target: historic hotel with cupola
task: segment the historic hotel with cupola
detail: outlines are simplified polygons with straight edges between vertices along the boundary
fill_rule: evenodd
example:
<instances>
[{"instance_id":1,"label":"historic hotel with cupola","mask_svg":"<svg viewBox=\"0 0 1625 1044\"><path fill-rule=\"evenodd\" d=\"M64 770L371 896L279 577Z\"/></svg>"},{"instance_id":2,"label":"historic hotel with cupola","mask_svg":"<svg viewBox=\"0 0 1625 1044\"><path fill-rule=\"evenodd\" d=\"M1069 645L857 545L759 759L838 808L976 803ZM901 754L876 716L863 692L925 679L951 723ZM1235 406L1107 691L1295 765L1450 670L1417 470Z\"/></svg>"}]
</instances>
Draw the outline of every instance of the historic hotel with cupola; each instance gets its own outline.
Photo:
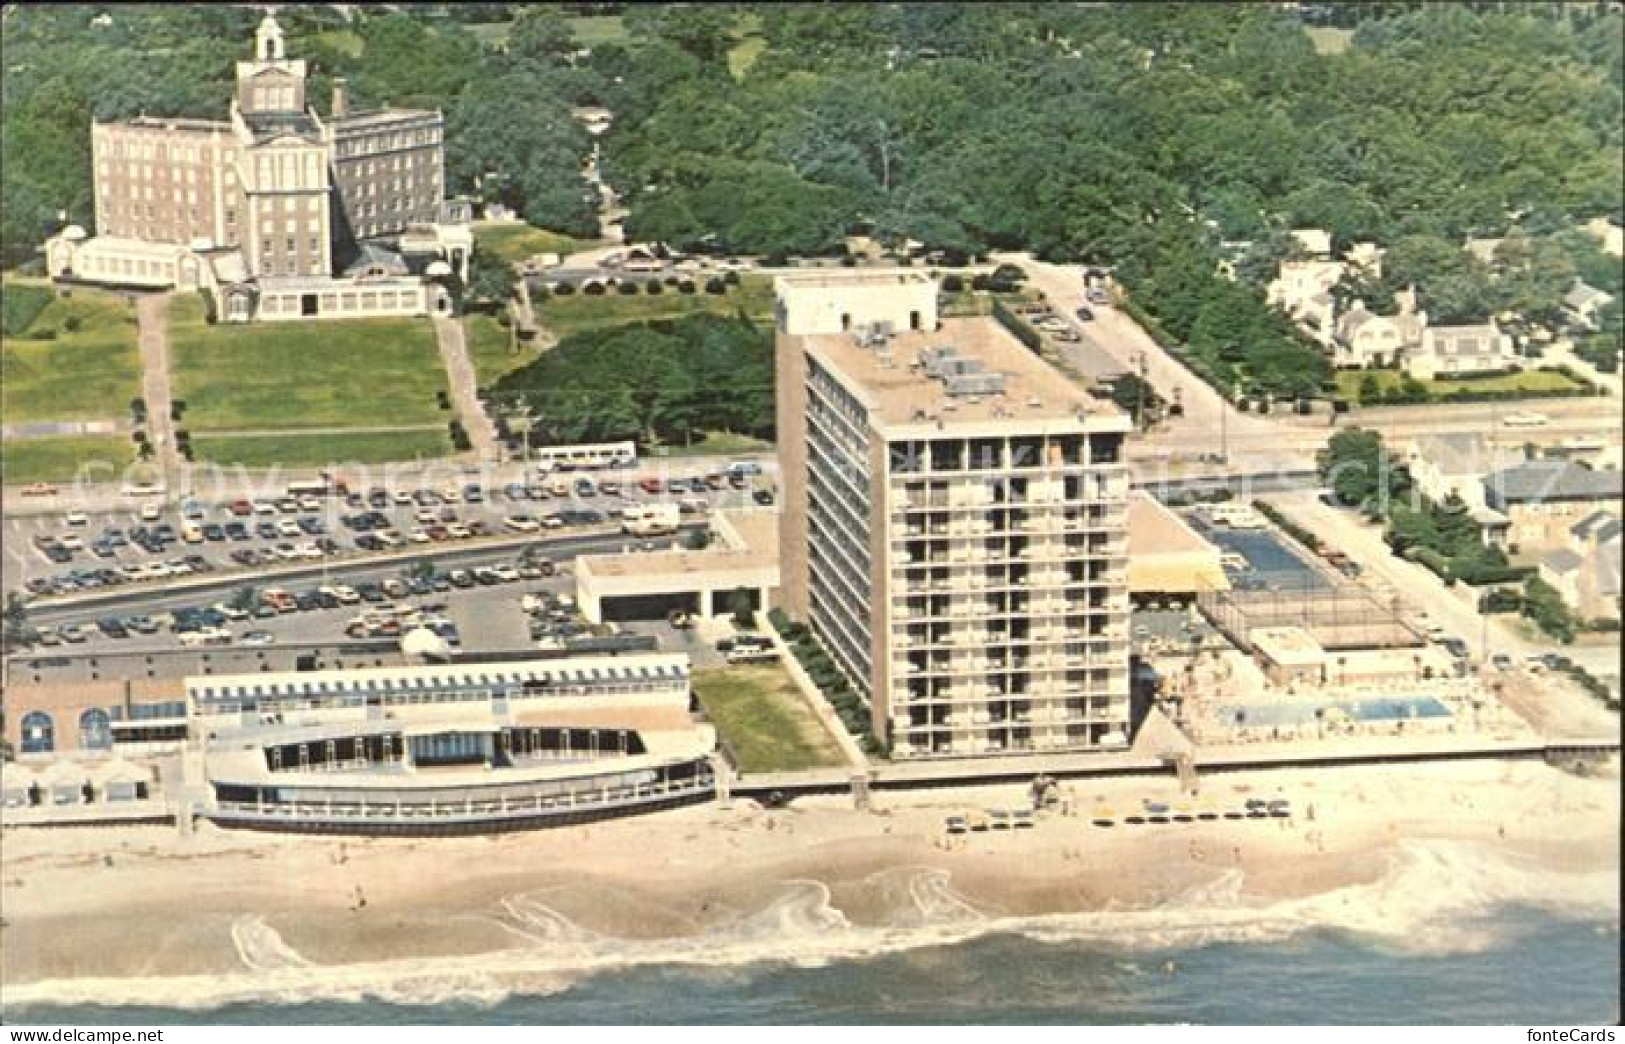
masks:
<instances>
[{"instance_id":1,"label":"historic hotel with cupola","mask_svg":"<svg viewBox=\"0 0 1625 1044\"><path fill-rule=\"evenodd\" d=\"M236 93L225 121L150 117L93 125L95 237L71 224L44 245L49 273L57 279L140 288L205 289L212 294L221 321L429 314L449 309L449 296L440 279L454 272L466 280L471 243L468 204L444 199L443 118L438 111L395 109L351 112L346 82L335 78L331 109L325 119L306 103L307 63L287 56L282 28L269 13L256 30L254 59L236 63Z\"/></svg>"}]
</instances>

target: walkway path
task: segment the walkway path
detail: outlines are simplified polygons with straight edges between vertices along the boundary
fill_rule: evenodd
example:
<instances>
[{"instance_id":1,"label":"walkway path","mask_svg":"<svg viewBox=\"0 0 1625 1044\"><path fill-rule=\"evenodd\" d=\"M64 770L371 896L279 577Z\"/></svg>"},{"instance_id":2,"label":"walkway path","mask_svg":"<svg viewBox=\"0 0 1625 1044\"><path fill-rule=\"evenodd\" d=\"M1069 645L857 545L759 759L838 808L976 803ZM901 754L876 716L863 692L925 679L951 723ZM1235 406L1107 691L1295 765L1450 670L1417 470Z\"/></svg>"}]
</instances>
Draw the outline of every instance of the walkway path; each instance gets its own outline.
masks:
<instances>
[{"instance_id":1,"label":"walkway path","mask_svg":"<svg viewBox=\"0 0 1625 1044\"><path fill-rule=\"evenodd\" d=\"M147 406L149 436L152 440L163 486L173 490L175 481L184 473L184 465L176 447L174 423L172 419L172 399L167 328L167 308L171 295L166 293L140 295L136 300L139 350L143 369L142 393Z\"/></svg>"},{"instance_id":2,"label":"walkway path","mask_svg":"<svg viewBox=\"0 0 1625 1044\"><path fill-rule=\"evenodd\" d=\"M477 378L469 357L461 319L436 316L433 322L443 363L449 382L451 399L471 442L474 453L481 459L499 459L500 452L496 429L477 397Z\"/></svg>"},{"instance_id":3,"label":"walkway path","mask_svg":"<svg viewBox=\"0 0 1625 1044\"><path fill-rule=\"evenodd\" d=\"M330 436L393 434L400 433L443 430L444 426L438 423L355 427L338 427L212 430L197 433L211 438Z\"/></svg>"},{"instance_id":4,"label":"walkway path","mask_svg":"<svg viewBox=\"0 0 1625 1044\"><path fill-rule=\"evenodd\" d=\"M133 429L133 423L127 419L119 420L51 421L22 423L11 425L0 425L0 438L8 441L47 437L109 435L127 433Z\"/></svg>"}]
</instances>

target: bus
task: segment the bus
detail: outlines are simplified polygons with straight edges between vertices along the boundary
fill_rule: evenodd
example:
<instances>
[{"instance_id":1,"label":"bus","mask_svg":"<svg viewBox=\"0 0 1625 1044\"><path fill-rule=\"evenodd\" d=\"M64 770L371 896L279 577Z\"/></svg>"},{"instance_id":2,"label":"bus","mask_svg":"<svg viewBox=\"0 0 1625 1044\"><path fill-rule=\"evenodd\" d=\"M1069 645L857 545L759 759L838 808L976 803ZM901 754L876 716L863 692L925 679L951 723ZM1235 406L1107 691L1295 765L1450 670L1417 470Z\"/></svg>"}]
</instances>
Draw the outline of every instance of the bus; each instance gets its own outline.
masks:
<instances>
[{"instance_id":1,"label":"bus","mask_svg":"<svg viewBox=\"0 0 1625 1044\"><path fill-rule=\"evenodd\" d=\"M636 443L624 441L616 443L563 445L535 447L530 452L530 458L535 464L539 474L544 475L554 471L591 470L606 468L629 468L637 465Z\"/></svg>"},{"instance_id":2,"label":"bus","mask_svg":"<svg viewBox=\"0 0 1625 1044\"><path fill-rule=\"evenodd\" d=\"M332 485L326 477L320 480L301 480L291 481L287 484L286 491L287 496L296 498L304 496L324 497L332 491Z\"/></svg>"}]
</instances>

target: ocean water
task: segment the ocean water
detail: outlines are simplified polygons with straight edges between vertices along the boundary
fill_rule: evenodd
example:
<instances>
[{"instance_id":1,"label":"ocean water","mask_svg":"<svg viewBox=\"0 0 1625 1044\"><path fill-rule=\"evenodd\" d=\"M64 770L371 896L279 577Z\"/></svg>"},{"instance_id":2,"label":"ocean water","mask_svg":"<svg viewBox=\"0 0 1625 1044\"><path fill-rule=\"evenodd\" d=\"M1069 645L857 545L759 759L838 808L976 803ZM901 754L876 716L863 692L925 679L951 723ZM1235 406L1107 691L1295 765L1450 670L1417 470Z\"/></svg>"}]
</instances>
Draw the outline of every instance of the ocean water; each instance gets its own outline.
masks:
<instances>
[{"instance_id":1,"label":"ocean water","mask_svg":"<svg viewBox=\"0 0 1625 1044\"><path fill-rule=\"evenodd\" d=\"M1139 1024L1143 1023L1590 1024L1618 1022L1620 959L1617 874L1556 874L1506 862L1467 845L1408 845L1382 880L1309 898L1265 903L1248 900L1236 873L1151 910L1112 910L1019 919L987 917L955 894L945 872L921 867L887 872L900 904L894 924L878 927L852 926L817 881L786 882L782 897L760 911L697 939L638 943L603 938L569 923L534 896L516 895L502 905L520 943L496 955L335 967L317 965L289 948L263 919L245 917L234 934L244 966L242 973L186 979L80 981L8 988L3 1015L8 1023L83 1024L441 1024L834 1023ZM135 1003L159 994L182 1006L162 1008Z\"/></svg>"}]
</instances>

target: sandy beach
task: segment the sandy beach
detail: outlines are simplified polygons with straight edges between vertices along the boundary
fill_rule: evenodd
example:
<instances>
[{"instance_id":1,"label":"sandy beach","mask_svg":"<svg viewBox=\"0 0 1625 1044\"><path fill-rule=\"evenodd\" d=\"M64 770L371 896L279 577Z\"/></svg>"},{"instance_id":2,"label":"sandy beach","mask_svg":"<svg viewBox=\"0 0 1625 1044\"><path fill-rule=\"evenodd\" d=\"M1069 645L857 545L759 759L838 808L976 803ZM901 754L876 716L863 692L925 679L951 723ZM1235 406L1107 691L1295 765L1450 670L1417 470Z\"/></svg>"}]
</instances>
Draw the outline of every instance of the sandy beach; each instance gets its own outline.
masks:
<instances>
[{"instance_id":1,"label":"sandy beach","mask_svg":"<svg viewBox=\"0 0 1625 1044\"><path fill-rule=\"evenodd\" d=\"M819 798L771 813L744 801L584 826L490 837L443 839L341 839L224 831L205 826L189 838L168 827L8 831L0 856L0 973L5 1003L106 1001L201 1005L296 996L477 999L564 985L585 973L640 963L732 964L759 960L816 961L931 945L990 930L1148 946L1330 927L1390 936L1400 946L1472 945L1462 923L1502 902L1549 906L1618 922L1618 776L1582 778L1527 761L1466 763L1219 775L1203 778L1198 799L1181 798L1174 778L1083 781L1065 786L1072 814L1045 813L1032 829L945 836L943 817L970 810L1023 806L1025 787L879 794L869 812L854 811L849 798ZM1099 828L1089 822L1099 805L1127 815L1146 799L1234 808L1250 797L1291 798L1294 818Z\"/></svg>"}]
</instances>

